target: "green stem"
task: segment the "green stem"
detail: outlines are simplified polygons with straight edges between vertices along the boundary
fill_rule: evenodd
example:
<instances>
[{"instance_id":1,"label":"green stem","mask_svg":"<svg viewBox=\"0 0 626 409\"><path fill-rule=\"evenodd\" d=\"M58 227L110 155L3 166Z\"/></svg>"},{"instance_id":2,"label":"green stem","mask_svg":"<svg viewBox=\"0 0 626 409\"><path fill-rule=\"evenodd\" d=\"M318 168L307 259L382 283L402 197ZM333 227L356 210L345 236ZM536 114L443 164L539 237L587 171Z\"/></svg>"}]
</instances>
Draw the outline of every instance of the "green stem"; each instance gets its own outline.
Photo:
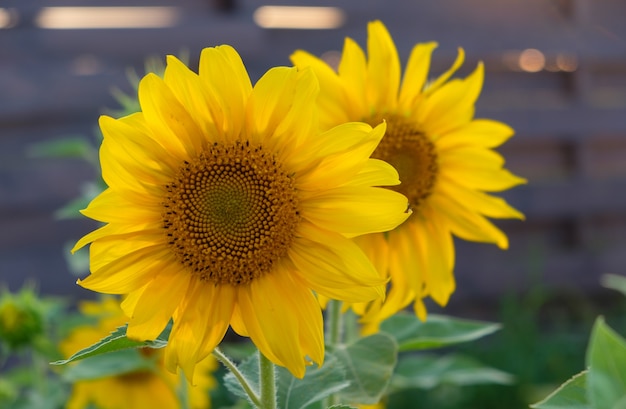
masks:
<instances>
[{"instance_id":1,"label":"green stem","mask_svg":"<svg viewBox=\"0 0 626 409\"><path fill-rule=\"evenodd\" d=\"M190 407L189 402L188 383L184 374L181 370L179 376L180 380L178 390L177 392L181 406L181 409L189 409Z\"/></svg>"},{"instance_id":2,"label":"green stem","mask_svg":"<svg viewBox=\"0 0 626 409\"><path fill-rule=\"evenodd\" d=\"M327 325L326 338L327 348L332 351L336 349L342 342L343 330L342 302L337 300L330 300L327 306ZM332 394L324 400L325 407L329 407L338 403L338 397L336 394Z\"/></svg>"},{"instance_id":3,"label":"green stem","mask_svg":"<svg viewBox=\"0 0 626 409\"><path fill-rule=\"evenodd\" d=\"M342 341L343 330L342 326L343 324L343 319L341 311L342 307L341 301L334 300L330 300L327 307L327 345L331 350L336 348Z\"/></svg>"},{"instance_id":4,"label":"green stem","mask_svg":"<svg viewBox=\"0 0 626 409\"><path fill-rule=\"evenodd\" d=\"M231 360L216 347L213 351L213 355L232 373L239 382L251 401L255 406L259 408L263 408L262 403L259 397L250 384L250 383Z\"/></svg>"},{"instance_id":5,"label":"green stem","mask_svg":"<svg viewBox=\"0 0 626 409\"><path fill-rule=\"evenodd\" d=\"M276 400L276 383L275 368L274 364L261 353L259 353L259 372L261 396L262 409L277 409Z\"/></svg>"}]
</instances>

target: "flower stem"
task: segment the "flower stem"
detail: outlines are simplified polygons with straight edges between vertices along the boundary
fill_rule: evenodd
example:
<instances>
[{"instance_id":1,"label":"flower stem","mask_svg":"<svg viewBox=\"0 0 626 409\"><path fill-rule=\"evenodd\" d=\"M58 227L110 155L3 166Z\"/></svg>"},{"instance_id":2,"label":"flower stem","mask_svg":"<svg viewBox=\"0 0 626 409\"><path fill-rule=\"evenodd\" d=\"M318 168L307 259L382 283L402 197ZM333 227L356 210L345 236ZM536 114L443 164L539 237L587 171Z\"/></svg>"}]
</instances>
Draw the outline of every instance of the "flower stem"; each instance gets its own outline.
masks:
<instances>
[{"instance_id":1,"label":"flower stem","mask_svg":"<svg viewBox=\"0 0 626 409\"><path fill-rule=\"evenodd\" d=\"M265 409L277 409L276 400L276 383L275 368L274 364L261 353L259 353L259 365L261 398L262 408Z\"/></svg>"},{"instance_id":2,"label":"flower stem","mask_svg":"<svg viewBox=\"0 0 626 409\"><path fill-rule=\"evenodd\" d=\"M343 316L341 311L342 307L342 302L337 300L330 300L327 306L327 317L326 340L327 348L332 352L342 343L343 329ZM338 403L338 397L336 394L332 394L324 400L324 407L329 407Z\"/></svg>"},{"instance_id":3,"label":"flower stem","mask_svg":"<svg viewBox=\"0 0 626 409\"><path fill-rule=\"evenodd\" d=\"M342 327L343 323L343 319L341 311L342 305L341 301L334 300L330 300L327 307L328 316L327 317L327 346L332 350L336 348L342 341L343 329Z\"/></svg>"},{"instance_id":4,"label":"flower stem","mask_svg":"<svg viewBox=\"0 0 626 409\"><path fill-rule=\"evenodd\" d=\"M237 367L222 351L217 348L213 349L213 355L232 373L239 382L246 393L252 404L259 408L263 408L262 403L257 393L253 389L250 383L240 371Z\"/></svg>"}]
</instances>

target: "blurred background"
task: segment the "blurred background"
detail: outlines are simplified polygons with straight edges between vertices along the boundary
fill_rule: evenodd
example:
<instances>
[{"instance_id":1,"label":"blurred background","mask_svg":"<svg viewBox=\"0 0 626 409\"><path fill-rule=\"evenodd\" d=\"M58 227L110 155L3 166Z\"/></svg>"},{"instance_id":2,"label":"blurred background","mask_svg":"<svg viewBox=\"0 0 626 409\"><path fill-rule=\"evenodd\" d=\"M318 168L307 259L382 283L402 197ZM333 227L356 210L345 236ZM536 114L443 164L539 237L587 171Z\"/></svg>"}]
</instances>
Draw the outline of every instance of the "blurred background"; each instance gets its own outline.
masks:
<instances>
[{"instance_id":1,"label":"blurred background","mask_svg":"<svg viewBox=\"0 0 626 409\"><path fill-rule=\"evenodd\" d=\"M486 81L475 116L502 120L516 129L516 136L501 148L510 170L529 179L529 184L505 193L504 197L527 216L527 220L497 222L510 238L510 249L503 252L492 246L457 241L457 290L444 313L503 322L504 330L483 343L468 347L468 351L495 367L514 373L516 385L456 390L443 386L421 398L425 407L520 407L541 397L584 366L584 349L591 323L597 314L605 314L622 334L626 333L626 305L620 295L600 285L603 274L626 274L626 23L625 0L358 0L325 1L183 0L91 0L3 0L0 4L0 285L15 290L34 279L41 294L83 299L94 295L76 285L66 259L67 246L96 226L86 219L57 219L58 210L77 197L99 176L85 160L41 157L34 145L74 138L98 145L97 119L100 114L121 108L112 94L113 88L132 94L128 79L129 69L142 76L146 58L186 54L194 70L202 47L229 43L239 51L254 81L272 65L290 65L288 57L297 47L336 62L346 35L365 45L367 22L378 18L388 26L404 63L414 43L436 40L440 45L433 57L432 77L450 66L460 45L466 50L467 60L459 74L468 74L480 59L486 63ZM314 9L290 9L283 6L306 6Z\"/></svg>"}]
</instances>

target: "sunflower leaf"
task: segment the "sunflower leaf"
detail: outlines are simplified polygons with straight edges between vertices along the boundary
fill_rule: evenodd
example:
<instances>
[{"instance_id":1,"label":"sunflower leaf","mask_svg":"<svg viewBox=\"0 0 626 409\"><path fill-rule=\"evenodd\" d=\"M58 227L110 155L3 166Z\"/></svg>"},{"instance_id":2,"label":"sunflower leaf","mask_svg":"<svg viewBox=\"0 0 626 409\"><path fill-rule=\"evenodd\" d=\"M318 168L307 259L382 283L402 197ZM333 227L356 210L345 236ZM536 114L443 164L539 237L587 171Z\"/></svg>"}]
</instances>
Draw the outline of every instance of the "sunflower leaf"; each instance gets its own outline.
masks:
<instances>
[{"instance_id":1,"label":"sunflower leaf","mask_svg":"<svg viewBox=\"0 0 626 409\"><path fill-rule=\"evenodd\" d=\"M626 277L624 276L613 274L604 274L601 278L601 282L602 286L621 292L624 295L626 295Z\"/></svg>"},{"instance_id":2,"label":"sunflower leaf","mask_svg":"<svg viewBox=\"0 0 626 409\"><path fill-rule=\"evenodd\" d=\"M259 389L258 378L259 380L259 357L258 352L256 352L249 356L236 366L239 371L249 383L254 392L258 393ZM223 379L224 386L232 393L236 396L243 399L250 400L248 395L232 372L227 372Z\"/></svg>"},{"instance_id":3,"label":"sunflower leaf","mask_svg":"<svg viewBox=\"0 0 626 409\"><path fill-rule=\"evenodd\" d=\"M28 149L29 156L37 158L41 158L45 157L52 158L77 158L90 159L95 155L97 156L95 149L91 142L81 137L66 137L68 138L51 141L42 142L31 145Z\"/></svg>"},{"instance_id":4,"label":"sunflower leaf","mask_svg":"<svg viewBox=\"0 0 626 409\"><path fill-rule=\"evenodd\" d=\"M588 402L586 395L586 386L588 371L582 371L563 384L561 386L540 402L531 405L531 408L536 409L592 409L592 406Z\"/></svg>"},{"instance_id":5,"label":"sunflower leaf","mask_svg":"<svg viewBox=\"0 0 626 409\"><path fill-rule=\"evenodd\" d=\"M442 384L450 384L460 386L482 384L510 384L514 380L511 375L502 371L486 366L472 358L460 355L437 356L431 355L404 357L399 363L392 380L392 387L396 390L417 388L422 389L431 389Z\"/></svg>"},{"instance_id":6,"label":"sunflower leaf","mask_svg":"<svg viewBox=\"0 0 626 409\"><path fill-rule=\"evenodd\" d=\"M103 354L116 351L133 348L161 348L166 346L170 330L170 325L168 325L161 335L155 341L140 341L132 340L126 337L126 326L119 327L108 336L104 338L92 345L77 352L67 359L57 361L50 363L53 365L64 365L68 363Z\"/></svg>"},{"instance_id":7,"label":"sunflower leaf","mask_svg":"<svg viewBox=\"0 0 626 409\"><path fill-rule=\"evenodd\" d=\"M378 333L358 340L351 344L338 346L333 353L346 369L346 375L351 384L339 394L344 401L362 404L374 404L378 402L386 390L397 362L398 346L392 337L383 333Z\"/></svg>"},{"instance_id":8,"label":"sunflower leaf","mask_svg":"<svg viewBox=\"0 0 626 409\"><path fill-rule=\"evenodd\" d=\"M603 317L598 317L593 328L586 358L589 369L587 377L587 397L593 408L601 409L626 408L626 340L615 332L605 323Z\"/></svg>"},{"instance_id":9,"label":"sunflower leaf","mask_svg":"<svg viewBox=\"0 0 626 409\"><path fill-rule=\"evenodd\" d=\"M327 397L344 389L351 383L346 380L346 372L340 361L336 357L327 354L323 367L308 367L303 379L295 379L287 369L280 367L278 369L278 407L286 409L299 409L310 408L312 404L320 401Z\"/></svg>"},{"instance_id":10,"label":"sunflower leaf","mask_svg":"<svg viewBox=\"0 0 626 409\"><path fill-rule=\"evenodd\" d=\"M500 329L500 324L461 319L433 314L429 315L427 321L423 322L411 314L396 314L383 322L379 331L389 334L397 341L400 351L420 350L438 348L464 342L475 340L492 333Z\"/></svg>"},{"instance_id":11,"label":"sunflower leaf","mask_svg":"<svg viewBox=\"0 0 626 409\"><path fill-rule=\"evenodd\" d=\"M123 374L143 370L153 370L155 366L154 360L144 357L134 349L125 349L102 355L93 356L86 360L82 360L71 366L63 373L63 378L70 382L85 380L95 379Z\"/></svg>"}]
</instances>

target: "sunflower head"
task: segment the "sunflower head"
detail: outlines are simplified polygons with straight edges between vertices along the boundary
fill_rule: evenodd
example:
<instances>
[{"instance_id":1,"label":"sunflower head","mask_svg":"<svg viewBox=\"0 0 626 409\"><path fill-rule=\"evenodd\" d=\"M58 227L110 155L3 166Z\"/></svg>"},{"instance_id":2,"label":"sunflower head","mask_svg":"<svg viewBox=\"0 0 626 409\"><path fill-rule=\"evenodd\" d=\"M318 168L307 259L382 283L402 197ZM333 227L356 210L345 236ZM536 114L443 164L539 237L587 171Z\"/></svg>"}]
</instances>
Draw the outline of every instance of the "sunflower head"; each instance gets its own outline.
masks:
<instances>
[{"instance_id":1,"label":"sunflower head","mask_svg":"<svg viewBox=\"0 0 626 409\"><path fill-rule=\"evenodd\" d=\"M78 284L98 292L128 294L122 306L130 318L127 335L136 339L154 339L172 318L173 325L165 356L166 366L174 372L179 365L190 378L196 363L206 357L222 339L229 326L242 336L249 336L266 357L302 378L308 360L322 364L324 351L321 314L317 294L357 303L383 297L385 283L361 249L349 238L392 229L408 218L406 196L382 187L399 184L397 171L386 162L370 158L385 133L385 124L346 123L320 131L317 107L314 103L320 88L312 69L277 67L268 71L253 87L239 55L229 46L203 49L197 74L173 57L168 57L163 79L150 73L139 82L138 91L141 111L119 119L102 116L100 123L104 137L100 152L103 177L108 186L82 213L106 224L78 241L76 249L90 243L91 275Z\"/></svg>"},{"instance_id":2,"label":"sunflower head","mask_svg":"<svg viewBox=\"0 0 626 409\"><path fill-rule=\"evenodd\" d=\"M290 57L298 68L311 67L319 78L321 91L318 102L322 127L331 127L346 121L363 121L370 124L386 121L387 131L372 157L389 162L399 171L401 184L389 188L405 195L413 212L407 221L389 233L360 236L356 240L377 266L382 276L392 278L387 300L354 307L367 322L376 324L412 303L418 316L425 320L426 314L423 299L429 297L444 306L455 289L453 237L495 244L504 249L508 247L507 237L488 218L524 218L521 213L491 193L508 189L526 181L504 169L504 158L493 150L513 135L513 130L505 124L491 120L474 118L475 105L483 84L484 70L481 62L467 78L452 78L465 59L462 48L449 70L429 81L430 60L437 43L417 43L411 51L403 75L398 53L392 38L383 23L375 21L368 24L367 50L363 50L354 40L346 38L340 62L336 71L322 60L304 51L298 50Z\"/></svg>"}]
</instances>

